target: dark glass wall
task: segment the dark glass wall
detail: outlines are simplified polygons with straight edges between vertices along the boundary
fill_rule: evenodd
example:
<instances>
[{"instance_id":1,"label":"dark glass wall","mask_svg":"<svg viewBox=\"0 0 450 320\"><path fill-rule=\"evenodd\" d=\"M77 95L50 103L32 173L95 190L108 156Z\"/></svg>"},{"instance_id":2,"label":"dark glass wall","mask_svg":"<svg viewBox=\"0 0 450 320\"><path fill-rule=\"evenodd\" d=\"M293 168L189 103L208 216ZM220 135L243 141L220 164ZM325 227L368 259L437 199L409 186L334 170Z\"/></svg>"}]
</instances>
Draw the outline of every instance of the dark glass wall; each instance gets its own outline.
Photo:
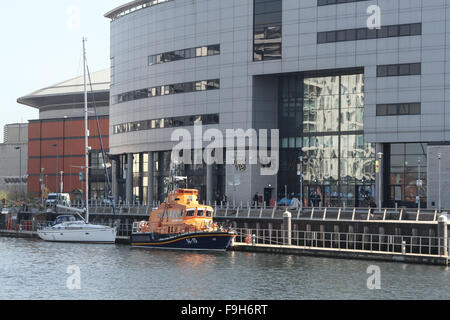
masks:
<instances>
[{"instance_id":1,"label":"dark glass wall","mask_svg":"<svg viewBox=\"0 0 450 320\"><path fill-rule=\"evenodd\" d=\"M108 184L106 179L105 168L105 162L104 164L102 153L98 151L94 151L89 154L89 164L90 168L89 173L89 182L90 194L89 198L93 200L101 200L107 198L109 193ZM111 179L111 165L109 155L105 153L106 161L106 165L110 179Z\"/></svg>"},{"instance_id":2,"label":"dark glass wall","mask_svg":"<svg viewBox=\"0 0 450 320\"><path fill-rule=\"evenodd\" d=\"M200 194L200 201L206 202L206 179L207 169L205 164L196 165L192 164L181 164L176 166L176 172L171 162L171 151L154 152L153 172L154 182L152 190L155 201L164 201L169 193L169 185L171 173L175 175L188 177L187 187L193 189L198 189ZM148 177L148 153L139 153L133 155L133 201L142 204L147 204L149 180ZM220 201L223 200L225 193L225 165L213 165L213 189L214 200ZM120 176L124 178L119 179L119 191L120 199L125 199L126 173L126 167L123 165L126 161L127 156L120 156L122 166L119 168ZM195 152L191 152L192 158Z\"/></svg>"},{"instance_id":3,"label":"dark glass wall","mask_svg":"<svg viewBox=\"0 0 450 320\"><path fill-rule=\"evenodd\" d=\"M254 0L254 61L272 60L281 59L282 55L282 0Z\"/></svg>"},{"instance_id":4,"label":"dark glass wall","mask_svg":"<svg viewBox=\"0 0 450 320\"><path fill-rule=\"evenodd\" d=\"M279 124L281 140L281 159L279 179L279 198L284 197L284 186L288 185L288 192L293 196L300 197L300 170L303 176L303 201L306 206L342 206L344 203L349 206L374 206L375 186L375 146L364 141L364 77L362 73L354 74L336 74L329 76L310 76L302 74L280 78Z\"/></svg>"},{"instance_id":5,"label":"dark glass wall","mask_svg":"<svg viewBox=\"0 0 450 320\"><path fill-rule=\"evenodd\" d=\"M387 145L385 149L387 153L385 157L387 173L386 177L388 178L386 185L387 205L393 207L397 204L400 208L402 206L409 207L418 207L417 197L420 195L421 208L427 207L427 144L421 143L402 143ZM419 179L421 182L418 186Z\"/></svg>"}]
</instances>

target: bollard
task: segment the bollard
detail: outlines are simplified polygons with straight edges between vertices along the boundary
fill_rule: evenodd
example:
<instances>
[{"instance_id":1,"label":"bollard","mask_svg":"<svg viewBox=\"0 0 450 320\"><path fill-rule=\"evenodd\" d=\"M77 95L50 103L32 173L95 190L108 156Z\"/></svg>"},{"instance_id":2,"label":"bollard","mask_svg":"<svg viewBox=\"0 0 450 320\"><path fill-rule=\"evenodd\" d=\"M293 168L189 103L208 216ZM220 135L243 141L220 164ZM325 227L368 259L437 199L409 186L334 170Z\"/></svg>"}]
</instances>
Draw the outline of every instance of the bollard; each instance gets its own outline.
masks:
<instances>
[{"instance_id":1,"label":"bollard","mask_svg":"<svg viewBox=\"0 0 450 320\"><path fill-rule=\"evenodd\" d=\"M285 211L283 215L284 225L285 235L285 239L284 243L287 245L292 245L292 215L289 211Z\"/></svg>"},{"instance_id":2,"label":"bollard","mask_svg":"<svg viewBox=\"0 0 450 320\"><path fill-rule=\"evenodd\" d=\"M256 236L254 233L252 236L252 245L256 245Z\"/></svg>"},{"instance_id":3,"label":"bollard","mask_svg":"<svg viewBox=\"0 0 450 320\"><path fill-rule=\"evenodd\" d=\"M402 255L405 255L406 253L406 241L402 241Z\"/></svg>"},{"instance_id":4,"label":"bollard","mask_svg":"<svg viewBox=\"0 0 450 320\"><path fill-rule=\"evenodd\" d=\"M439 255L448 257L448 222L447 213L445 213L438 217L438 231L439 243Z\"/></svg>"}]
</instances>

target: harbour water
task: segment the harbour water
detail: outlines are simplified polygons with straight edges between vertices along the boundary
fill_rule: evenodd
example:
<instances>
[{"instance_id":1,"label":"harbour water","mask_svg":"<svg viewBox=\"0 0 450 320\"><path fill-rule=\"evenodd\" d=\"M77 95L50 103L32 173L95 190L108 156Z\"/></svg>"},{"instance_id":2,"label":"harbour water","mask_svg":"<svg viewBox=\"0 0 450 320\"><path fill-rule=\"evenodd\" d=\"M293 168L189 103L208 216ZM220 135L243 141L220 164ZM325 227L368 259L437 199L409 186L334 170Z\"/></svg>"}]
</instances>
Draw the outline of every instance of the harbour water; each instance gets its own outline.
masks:
<instances>
[{"instance_id":1,"label":"harbour water","mask_svg":"<svg viewBox=\"0 0 450 320\"><path fill-rule=\"evenodd\" d=\"M125 245L88 245L44 242L37 240L0 238L0 300L79 300L253 300L354 299L450 299L450 271L447 267L364 261L234 252L218 253L203 253L133 249ZM373 273L367 273L370 265L380 269L379 289L369 289ZM79 289L70 290L67 285L75 266L80 272Z\"/></svg>"}]
</instances>

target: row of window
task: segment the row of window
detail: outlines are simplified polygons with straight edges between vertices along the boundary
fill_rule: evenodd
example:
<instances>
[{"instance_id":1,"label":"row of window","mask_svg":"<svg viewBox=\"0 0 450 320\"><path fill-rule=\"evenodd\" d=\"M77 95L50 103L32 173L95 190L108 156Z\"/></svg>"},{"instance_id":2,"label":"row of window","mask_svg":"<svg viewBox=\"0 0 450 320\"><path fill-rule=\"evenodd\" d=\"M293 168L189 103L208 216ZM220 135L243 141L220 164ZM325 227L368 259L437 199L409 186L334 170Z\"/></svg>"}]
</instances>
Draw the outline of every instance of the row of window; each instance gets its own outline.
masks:
<instances>
[{"instance_id":1,"label":"row of window","mask_svg":"<svg viewBox=\"0 0 450 320\"><path fill-rule=\"evenodd\" d=\"M421 113L421 104L419 103L401 103L399 104L379 104L378 103L376 112L377 116L388 116L409 115L420 115Z\"/></svg>"},{"instance_id":2,"label":"row of window","mask_svg":"<svg viewBox=\"0 0 450 320\"><path fill-rule=\"evenodd\" d=\"M220 44L205 46L185 49L168 52L152 55L148 57L148 65L151 66L156 64L160 64L175 61L194 58L201 57L211 56L220 54Z\"/></svg>"},{"instance_id":3,"label":"row of window","mask_svg":"<svg viewBox=\"0 0 450 320\"><path fill-rule=\"evenodd\" d=\"M372 29L364 28L341 30L335 31L319 32L317 35L317 44L359 40L376 39L394 37L413 36L422 34L422 23L415 23L413 24L393 25L380 27L382 29Z\"/></svg>"},{"instance_id":4,"label":"row of window","mask_svg":"<svg viewBox=\"0 0 450 320\"><path fill-rule=\"evenodd\" d=\"M199 209L187 209L186 212L186 217L196 217L194 216L201 217L205 217L209 218L212 217L212 213L214 213L210 210L202 210L198 208Z\"/></svg>"},{"instance_id":5,"label":"row of window","mask_svg":"<svg viewBox=\"0 0 450 320\"><path fill-rule=\"evenodd\" d=\"M212 80L206 80L190 82L175 84L159 86L151 88L147 88L133 91L113 96L112 100L112 104L116 104L131 101L147 98L161 96L176 94L181 93L186 93L198 91L204 91L220 89L220 79L214 79Z\"/></svg>"},{"instance_id":6,"label":"row of window","mask_svg":"<svg viewBox=\"0 0 450 320\"><path fill-rule=\"evenodd\" d=\"M358 2L367 1L369 0L318 0L318 4L316 5L320 6L331 5L347 3Z\"/></svg>"},{"instance_id":7,"label":"row of window","mask_svg":"<svg viewBox=\"0 0 450 320\"><path fill-rule=\"evenodd\" d=\"M205 125L219 124L219 114L206 114L208 115L185 116L158 119L150 120L145 120L126 123L113 126L113 134L117 134L133 132L145 130L171 128L181 127L192 126L198 123Z\"/></svg>"},{"instance_id":8,"label":"row of window","mask_svg":"<svg viewBox=\"0 0 450 320\"><path fill-rule=\"evenodd\" d=\"M421 63L410 63L408 64L401 64L387 65L383 65L377 66L377 77L383 77L400 76L417 75L421 75Z\"/></svg>"}]
</instances>

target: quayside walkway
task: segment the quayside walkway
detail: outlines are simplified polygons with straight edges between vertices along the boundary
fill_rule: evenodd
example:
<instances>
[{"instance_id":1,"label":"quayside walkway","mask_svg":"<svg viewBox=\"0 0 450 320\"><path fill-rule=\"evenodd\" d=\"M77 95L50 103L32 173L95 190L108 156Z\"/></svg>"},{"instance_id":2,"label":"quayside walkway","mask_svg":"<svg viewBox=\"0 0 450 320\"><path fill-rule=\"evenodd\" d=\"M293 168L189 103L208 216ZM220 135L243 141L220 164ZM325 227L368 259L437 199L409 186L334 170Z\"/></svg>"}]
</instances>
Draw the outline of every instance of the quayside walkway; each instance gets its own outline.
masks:
<instances>
[{"instance_id":1,"label":"quayside walkway","mask_svg":"<svg viewBox=\"0 0 450 320\"><path fill-rule=\"evenodd\" d=\"M450 245L447 218L442 223L441 218L447 215L436 210L424 209L388 208L379 209L369 208L294 208L272 207L244 205L234 206L230 204L215 204L215 221L224 226L233 228L237 233L233 249L257 252L285 253L343 258L361 258L375 260L399 261L415 263L448 264L448 249ZM117 242L128 244L133 224L147 219L152 207L142 206L119 206L113 211L110 205L94 204L90 207L90 219L92 223L117 227ZM1 215L0 228L0 236L17 237L37 237L36 231L41 227L50 225L58 215L71 214L67 210L47 208L44 212L27 211ZM287 212L290 217L286 219Z\"/></svg>"}]
</instances>

